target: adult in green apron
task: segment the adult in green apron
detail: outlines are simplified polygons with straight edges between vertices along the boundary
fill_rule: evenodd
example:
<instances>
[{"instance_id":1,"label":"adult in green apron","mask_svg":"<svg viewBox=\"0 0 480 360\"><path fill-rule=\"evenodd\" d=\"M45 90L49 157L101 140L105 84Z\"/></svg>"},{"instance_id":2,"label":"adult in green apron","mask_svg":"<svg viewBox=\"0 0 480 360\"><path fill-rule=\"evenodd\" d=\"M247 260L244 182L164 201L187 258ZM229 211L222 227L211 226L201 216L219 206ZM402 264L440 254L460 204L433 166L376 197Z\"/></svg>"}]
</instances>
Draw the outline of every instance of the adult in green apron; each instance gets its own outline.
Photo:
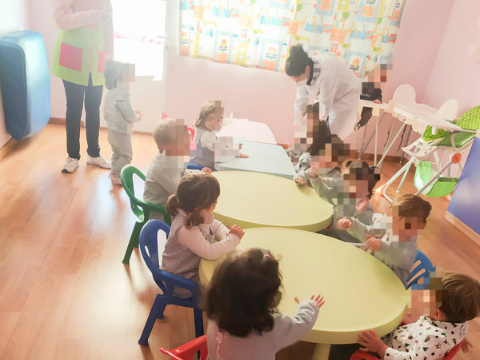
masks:
<instances>
[{"instance_id":1,"label":"adult in green apron","mask_svg":"<svg viewBox=\"0 0 480 360\"><path fill-rule=\"evenodd\" d=\"M56 24L60 31L54 51L52 73L63 80L65 90L67 107L66 114L66 128L68 157L62 171L66 173L72 173L79 167L80 151L80 123L84 103L86 112L87 154L87 164L99 166L110 170L111 164L100 155L100 148L98 143L100 119L100 106L102 98L106 60L113 57L113 34L112 11L110 0L52 0L55 8L54 16Z\"/></svg>"}]
</instances>

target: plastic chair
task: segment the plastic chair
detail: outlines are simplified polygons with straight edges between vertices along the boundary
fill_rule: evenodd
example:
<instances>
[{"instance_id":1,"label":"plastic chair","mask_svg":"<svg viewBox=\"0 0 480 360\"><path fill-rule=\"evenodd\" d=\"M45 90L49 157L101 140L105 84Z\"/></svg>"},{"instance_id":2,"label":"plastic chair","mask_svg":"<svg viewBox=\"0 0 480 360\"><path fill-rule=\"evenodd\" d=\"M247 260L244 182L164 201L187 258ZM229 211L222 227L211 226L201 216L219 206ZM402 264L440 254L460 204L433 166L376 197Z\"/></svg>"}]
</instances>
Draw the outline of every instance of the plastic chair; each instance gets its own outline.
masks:
<instances>
[{"instance_id":1,"label":"plastic chair","mask_svg":"<svg viewBox=\"0 0 480 360\"><path fill-rule=\"evenodd\" d=\"M204 167L200 165L192 164L188 164L187 167L187 169L192 170L197 170L201 171Z\"/></svg>"},{"instance_id":2,"label":"plastic chair","mask_svg":"<svg viewBox=\"0 0 480 360\"><path fill-rule=\"evenodd\" d=\"M360 350L357 350L350 358L350 360L377 360L380 358L375 356L374 356ZM456 354L457 354L461 347L463 343L463 341L461 342L451 349L447 356L442 359L444 360L452 360Z\"/></svg>"},{"instance_id":3,"label":"plastic chair","mask_svg":"<svg viewBox=\"0 0 480 360\"><path fill-rule=\"evenodd\" d=\"M140 238L139 242L141 254L155 281L162 291L162 294L157 295L153 304L141 336L138 343L145 346L148 345L148 339L157 318L162 320L164 311L167 305L175 305L190 308L194 311L195 332L197 337L203 336L203 322L202 311L197 305L201 297L199 285L195 281L184 278L161 270L161 254L159 254L158 231L161 230L168 236L170 229L169 225L160 220L155 219L147 222L140 232ZM193 297L186 299L176 298L173 291L176 286L191 291Z\"/></svg>"},{"instance_id":4,"label":"plastic chair","mask_svg":"<svg viewBox=\"0 0 480 360\"><path fill-rule=\"evenodd\" d=\"M423 277L427 277L430 272L434 270L434 266L428 257L424 253L417 249L417 253L416 257L415 262L412 268L410 277L407 280L407 289L411 287L417 283Z\"/></svg>"},{"instance_id":5,"label":"plastic chair","mask_svg":"<svg viewBox=\"0 0 480 360\"><path fill-rule=\"evenodd\" d=\"M166 211L164 206L148 203L135 197L135 191L133 179L133 175L136 175L145 182L145 176L141 171L130 165L123 168L120 175L123 186L130 200L130 204L132 211L138 220L136 222L130 238L129 243L122 262L129 265L129 261L134 248L138 247L140 231L146 222L148 221L150 212L153 211L163 214L165 220L169 225L171 221L170 215Z\"/></svg>"},{"instance_id":6,"label":"plastic chair","mask_svg":"<svg viewBox=\"0 0 480 360\"><path fill-rule=\"evenodd\" d=\"M191 341L175 349L169 350L160 347L160 351L164 354L169 355L172 360L191 360L195 353L200 352L200 360L206 360L208 354L207 341L206 335L204 335Z\"/></svg>"},{"instance_id":7,"label":"plastic chair","mask_svg":"<svg viewBox=\"0 0 480 360\"><path fill-rule=\"evenodd\" d=\"M397 178L403 174L403 176L397 191L398 194L409 171L412 164L417 166L414 183L418 190L416 194L422 194L426 196L437 197L446 196L450 194L456 185L458 178L449 176L450 168L452 164L458 164L461 172L463 170L461 159L464 152L470 147L477 132L480 128L480 105L467 111L460 119L452 122L462 128L462 131L454 131L452 132L438 129L434 136L432 126L427 127L422 137L403 149L411 158L386 184L383 188L383 196L392 203L392 200L386 194L386 190ZM446 164L442 164L441 161L444 151L448 152L449 160ZM435 157L433 162L425 162L431 156ZM441 109L444 115L448 115L448 110ZM447 176L441 175L447 170Z\"/></svg>"}]
</instances>

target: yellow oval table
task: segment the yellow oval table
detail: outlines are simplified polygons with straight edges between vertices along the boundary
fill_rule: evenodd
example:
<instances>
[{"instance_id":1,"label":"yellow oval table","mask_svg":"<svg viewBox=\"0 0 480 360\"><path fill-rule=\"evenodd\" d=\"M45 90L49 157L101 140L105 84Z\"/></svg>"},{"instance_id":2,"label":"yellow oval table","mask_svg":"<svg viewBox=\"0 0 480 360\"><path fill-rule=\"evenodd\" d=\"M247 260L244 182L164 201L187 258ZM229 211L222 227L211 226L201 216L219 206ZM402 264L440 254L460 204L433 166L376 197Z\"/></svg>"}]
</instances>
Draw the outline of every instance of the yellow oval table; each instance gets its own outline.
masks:
<instances>
[{"instance_id":1,"label":"yellow oval table","mask_svg":"<svg viewBox=\"0 0 480 360\"><path fill-rule=\"evenodd\" d=\"M221 171L212 174L220 181L221 193L215 211L215 217L228 226L236 224L243 228L262 227L268 226L292 228L316 232L325 228L330 224L332 215L332 205L319 198L315 191L311 187L297 185L291 180L263 173L238 171Z\"/></svg>"},{"instance_id":2,"label":"yellow oval table","mask_svg":"<svg viewBox=\"0 0 480 360\"><path fill-rule=\"evenodd\" d=\"M274 255L281 257L280 266L283 277L283 297L279 307L280 312L292 316L296 314L298 305L293 298L305 299L313 294L324 295L325 303L321 309L316 324L303 340L317 344L313 356L313 360L327 360L331 344L342 344L355 343L360 332L365 329L373 329L381 336L393 331L400 323L404 316L406 292L401 282L389 268L371 255L353 245L322 235L300 230L279 228L255 228L247 229L238 249L257 247L270 250ZM207 285L212 277L215 267L222 260L210 261L201 259L199 273L202 284Z\"/></svg>"}]
</instances>

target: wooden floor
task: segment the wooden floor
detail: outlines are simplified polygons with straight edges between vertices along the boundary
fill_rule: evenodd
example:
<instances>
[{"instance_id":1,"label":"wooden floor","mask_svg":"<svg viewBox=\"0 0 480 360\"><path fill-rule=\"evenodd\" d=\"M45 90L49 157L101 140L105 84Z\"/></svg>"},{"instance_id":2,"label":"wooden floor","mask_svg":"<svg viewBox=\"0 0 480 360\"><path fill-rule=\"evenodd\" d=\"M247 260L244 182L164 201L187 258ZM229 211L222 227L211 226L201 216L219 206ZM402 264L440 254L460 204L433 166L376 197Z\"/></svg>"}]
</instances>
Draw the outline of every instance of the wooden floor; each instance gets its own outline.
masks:
<instances>
[{"instance_id":1,"label":"wooden floor","mask_svg":"<svg viewBox=\"0 0 480 360\"><path fill-rule=\"evenodd\" d=\"M126 194L121 187L112 188L107 171L85 164L86 154L81 160L81 167L73 174L64 174L60 171L65 159L65 127L49 124L46 129L33 139L22 141L0 161L0 360L49 359L67 360L126 359L166 359L158 351L159 347L175 347L194 338L192 311L173 306L167 307L165 319L157 322L151 335L149 347L138 346L137 342L158 288L136 250L129 266L124 266L121 262L134 222ZM480 247L443 219L448 203L445 198L431 199L433 209L425 235L418 243L436 265L480 279ZM134 158L133 164L145 172L157 149L151 136L135 134L133 138ZM459 353L456 360L480 359L480 321L471 322L469 337L476 347L468 354ZM313 350L312 344L302 343L280 353L276 359L308 359ZM382 183L398 169L400 164L384 163ZM111 153L105 131L101 131L102 154L109 158ZM377 212L383 212L389 206L385 199L375 196L373 200ZM409 179L401 192L415 192ZM82 154L85 154L85 134L82 128Z\"/></svg>"}]
</instances>

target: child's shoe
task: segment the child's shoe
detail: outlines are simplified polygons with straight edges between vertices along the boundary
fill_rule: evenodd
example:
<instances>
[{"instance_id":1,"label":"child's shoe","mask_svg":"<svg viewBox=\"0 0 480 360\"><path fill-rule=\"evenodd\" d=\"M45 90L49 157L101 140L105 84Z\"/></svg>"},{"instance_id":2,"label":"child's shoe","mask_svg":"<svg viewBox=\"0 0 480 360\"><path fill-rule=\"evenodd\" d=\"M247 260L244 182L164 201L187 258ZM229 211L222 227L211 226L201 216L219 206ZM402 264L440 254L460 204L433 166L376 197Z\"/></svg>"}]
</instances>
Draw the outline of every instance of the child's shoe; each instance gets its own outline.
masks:
<instances>
[{"instance_id":1,"label":"child's shoe","mask_svg":"<svg viewBox=\"0 0 480 360\"><path fill-rule=\"evenodd\" d=\"M63 173L73 173L79 166L79 161L78 159L67 157L69 158L67 158L62 170Z\"/></svg>"},{"instance_id":2,"label":"child's shoe","mask_svg":"<svg viewBox=\"0 0 480 360\"><path fill-rule=\"evenodd\" d=\"M105 169L111 169L111 163L104 158L103 156L93 157L92 157L88 155L87 158L87 164L98 166Z\"/></svg>"},{"instance_id":3,"label":"child's shoe","mask_svg":"<svg viewBox=\"0 0 480 360\"><path fill-rule=\"evenodd\" d=\"M119 172L115 172L111 171L109 175L109 179L111 180L113 186L114 185L118 185L122 186L121 177L120 179L120 174Z\"/></svg>"}]
</instances>

